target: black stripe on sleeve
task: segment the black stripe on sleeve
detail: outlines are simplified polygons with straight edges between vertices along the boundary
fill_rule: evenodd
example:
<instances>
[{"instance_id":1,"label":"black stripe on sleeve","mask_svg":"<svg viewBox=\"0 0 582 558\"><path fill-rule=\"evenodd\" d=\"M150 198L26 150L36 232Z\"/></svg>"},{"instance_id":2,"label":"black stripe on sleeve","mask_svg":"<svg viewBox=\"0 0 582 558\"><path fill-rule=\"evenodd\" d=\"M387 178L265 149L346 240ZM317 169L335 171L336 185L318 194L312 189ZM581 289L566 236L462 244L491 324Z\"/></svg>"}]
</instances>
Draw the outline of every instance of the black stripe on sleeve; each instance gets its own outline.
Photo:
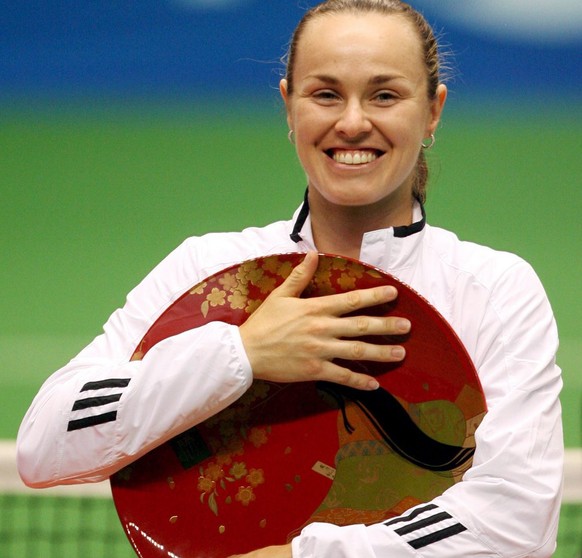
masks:
<instances>
[{"instance_id":1,"label":"black stripe on sleeve","mask_svg":"<svg viewBox=\"0 0 582 558\"><path fill-rule=\"evenodd\" d=\"M442 512L420 520L410 524L408 524L395 530L396 533L402 536L412 532L445 520L451 518L451 515L446 512Z\"/></svg>"},{"instance_id":2,"label":"black stripe on sleeve","mask_svg":"<svg viewBox=\"0 0 582 558\"><path fill-rule=\"evenodd\" d=\"M415 549L421 548L466 531L466 527L457 521L447 512L441 509L436 504L428 504L415 508L406 515L395 518L384 523L388 527L396 526L394 533L398 535L408 544ZM418 517L426 513L425 517Z\"/></svg>"},{"instance_id":3,"label":"black stripe on sleeve","mask_svg":"<svg viewBox=\"0 0 582 558\"><path fill-rule=\"evenodd\" d=\"M84 385L81 389L80 392L86 391L102 389L113 388L122 388L126 387L130 382L130 378L113 378L99 381L89 382Z\"/></svg>"},{"instance_id":4,"label":"black stripe on sleeve","mask_svg":"<svg viewBox=\"0 0 582 558\"><path fill-rule=\"evenodd\" d=\"M110 422L115 421L117 416L117 411L110 412L99 415L69 421L67 431L73 431Z\"/></svg>"},{"instance_id":5,"label":"black stripe on sleeve","mask_svg":"<svg viewBox=\"0 0 582 558\"><path fill-rule=\"evenodd\" d=\"M114 395L93 397L77 400L72 407L72 411L75 411L89 408L94 407L106 405L110 403L116 402L120 399L122 394L112 394Z\"/></svg>"},{"instance_id":6,"label":"black stripe on sleeve","mask_svg":"<svg viewBox=\"0 0 582 558\"><path fill-rule=\"evenodd\" d=\"M411 512L407 515L400 516L396 518L389 520L383 524L389 526L401 522L409 521L415 518L419 515L423 513L437 508L436 504L428 504L428 505L417 508Z\"/></svg>"},{"instance_id":7,"label":"black stripe on sleeve","mask_svg":"<svg viewBox=\"0 0 582 558\"><path fill-rule=\"evenodd\" d=\"M466 530L466 527L459 523L458 523L451 526L441 530L408 542L409 545L416 549L418 549L428 545L442 540L449 537L460 533Z\"/></svg>"}]
</instances>

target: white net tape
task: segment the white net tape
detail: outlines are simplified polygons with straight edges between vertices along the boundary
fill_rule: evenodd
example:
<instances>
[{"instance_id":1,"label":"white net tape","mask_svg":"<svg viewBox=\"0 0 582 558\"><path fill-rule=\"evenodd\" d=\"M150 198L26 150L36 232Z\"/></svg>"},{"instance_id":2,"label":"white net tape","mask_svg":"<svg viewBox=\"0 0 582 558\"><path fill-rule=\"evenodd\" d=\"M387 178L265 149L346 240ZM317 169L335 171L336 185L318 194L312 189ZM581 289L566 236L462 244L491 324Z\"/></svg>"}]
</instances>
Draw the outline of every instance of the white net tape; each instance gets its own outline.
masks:
<instances>
[{"instance_id":1,"label":"white net tape","mask_svg":"<svg viewBox=\"0 0 582 558\"><path fill-rule=\"evenodd\" d=\"M30 489L23 485L16 468L16 449L14 441L0 441L0 493L29 493L37 495L55 495L78 496L110 497L111 493L108 482L63 486L40 490ZM571 448L566 450L564 472L564 503L582 503L582 448Z\"/></svg>"}]
</instances>

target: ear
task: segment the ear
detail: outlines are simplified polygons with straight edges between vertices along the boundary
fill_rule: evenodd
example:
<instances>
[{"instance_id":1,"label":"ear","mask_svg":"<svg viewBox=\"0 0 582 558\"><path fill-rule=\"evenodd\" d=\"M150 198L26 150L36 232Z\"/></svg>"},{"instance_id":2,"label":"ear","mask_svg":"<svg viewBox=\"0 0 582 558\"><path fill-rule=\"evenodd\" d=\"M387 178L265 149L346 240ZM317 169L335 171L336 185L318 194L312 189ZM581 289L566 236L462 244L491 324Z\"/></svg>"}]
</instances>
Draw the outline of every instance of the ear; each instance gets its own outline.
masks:
<instances>
[{"instance_id":1,"label":"ear","mask_svg":"<svg viewBox=\"0 0 582 558\"><path fill-rule=\"evenodd\" d=\"M429 124L427 130L429 135L434 134L436 130L442 114L447 96L447 85L440 83L437 88L435 98L431 103Z\"/></svg>"},{"instance_id":2,"label":"ear","mask_svg":"<svg viewBox=\"0 0 582 558\"><path fill-rule=\"evenodd\" d=\"M281 96L284 102L286 107L287 117L287 122L290 129L292 129L291 114L291 105L288 92L288 83L286 79L281 79L280 81L279 88Z\"/></svg>"}]
</instances>

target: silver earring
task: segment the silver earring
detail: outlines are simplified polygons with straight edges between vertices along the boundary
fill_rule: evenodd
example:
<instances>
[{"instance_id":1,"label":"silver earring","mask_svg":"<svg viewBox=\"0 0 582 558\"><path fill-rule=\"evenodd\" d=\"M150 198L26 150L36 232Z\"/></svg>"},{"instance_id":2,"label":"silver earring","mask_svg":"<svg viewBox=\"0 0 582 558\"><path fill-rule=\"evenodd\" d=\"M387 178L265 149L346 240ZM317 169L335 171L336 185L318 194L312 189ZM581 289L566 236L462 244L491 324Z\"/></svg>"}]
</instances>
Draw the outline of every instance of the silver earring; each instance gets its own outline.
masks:
<instances>
[{"instance_id":1,"label":"silver earring","mask_svg":"<svg viewBox=\"0 0 582 558\"><path fill-rule=\"evenodd\" d=\"M293 145L295 145L295 143L294 130L289 130L288 137L289 142Z\"/></svg>"},{"instance_id":2,"label":"silver earring","mask_svg":"<svg viewBox=\"0 0 582 558\"><path fill-rule=\"evenodd\" d=\"M433 147L435 143L436 140L434 134L431 134L429 139L428 143L424 143L424 140L421 145L423 149L429 149Z\"/></svg>"}]
</instances>

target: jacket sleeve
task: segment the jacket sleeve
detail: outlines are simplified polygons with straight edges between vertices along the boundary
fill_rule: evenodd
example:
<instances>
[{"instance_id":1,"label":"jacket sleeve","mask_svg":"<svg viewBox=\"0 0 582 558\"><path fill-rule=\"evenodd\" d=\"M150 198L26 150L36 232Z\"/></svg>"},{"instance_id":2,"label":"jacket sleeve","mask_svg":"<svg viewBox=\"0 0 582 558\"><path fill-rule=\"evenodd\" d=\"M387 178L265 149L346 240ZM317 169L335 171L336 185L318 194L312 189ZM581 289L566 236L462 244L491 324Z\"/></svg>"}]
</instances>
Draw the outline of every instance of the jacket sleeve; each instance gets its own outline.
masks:
<instances>
[{"instance_id":1,"label":"jacket sleeve","mask_svg":"<svg viewBox=\"0 0 582 558\"><path fill-rule=\"evenodd\" d=\"M409 510L401 516L379 524L341 527L318 523L308 526L293 542L293 557L298 558L336 558L356 556L360 558L419 558L471 557L544 558L552 556L555 546L560 505L563 464L563 444L559 398L562 382L555 358L558 345L556 328L551 309L537 276L525 262L519 262L503 274L490 291L488 305L474 327L478 333L473 357L477 366L488 404L488 412L476 433L476 451L472 467L460 482L432 501Z\"/></svg>"},{"instance_id":2,"label":"jacket sleeve","mask_svg":"<svg viewBox=\"0 0 582 558\"><path fill-rule=\"evenodd\" d=\"M27 486L38 487L104 480L130 462L167 440L223 409L243 394L253 379L237 327L219 321L184 332L159 342L139 361L129 361L135 348L154 321L174 300L202 278L186 242L164 260L128 297L125 306L113 314L104 327L104 332L70 362L51 376L40 389L23 420L17 437L17 462L20 475Z\"/></svg>"}]
</instances>

